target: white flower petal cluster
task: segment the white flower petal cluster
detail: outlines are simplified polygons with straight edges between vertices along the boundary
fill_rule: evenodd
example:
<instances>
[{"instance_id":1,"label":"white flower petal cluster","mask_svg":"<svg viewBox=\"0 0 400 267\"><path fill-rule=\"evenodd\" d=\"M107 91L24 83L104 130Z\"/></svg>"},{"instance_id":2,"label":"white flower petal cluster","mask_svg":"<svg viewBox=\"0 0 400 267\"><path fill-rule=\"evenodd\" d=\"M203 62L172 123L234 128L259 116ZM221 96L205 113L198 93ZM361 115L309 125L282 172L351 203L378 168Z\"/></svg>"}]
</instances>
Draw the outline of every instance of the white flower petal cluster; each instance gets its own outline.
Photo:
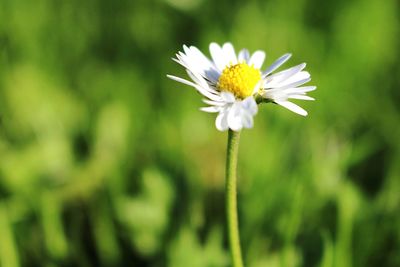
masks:
<instances>
[{"instance_id":1,"label":"white flower petal cluster","mask_svg":"<svg viewBox=\"0 0 400 267\"><path fill-rule=\"evenodd\" d=\"M306 64L304 63L276 73L272 73L288 60L292 54L285 54L262 72L261 68L266 57L265 52L258 50L251 55L247 49L243 49L236 55L233 45L230 43L226 43L221 46L215 43L211 43L209 48L211 56L211 59L205 56L200 50L193 46L183 46L183 52L178 52L173 60L184 67L192 81L187 80L173 75L166 75L171 79L193 87L205 97L204 102L210 106L201 108L202 111L214 113L218 113L215 124L217 129L221 131L229 129L239 131L243 128L253 128L253 118L257 112L258 108L256 101L256 97L260 97L266 102L272 102L282 106L300 115L306 116L307 112L299 106L289 101L288 99L315 100L305 94L317 88L314 86L301 86L311 80L310 75L307 71L304 71ZM239 97L232 92L219 87L219 80L225 69L240 63L245 63L260 72L260 78L252 90L252 94L246 97Z\"/></svg>"}]
</instances>

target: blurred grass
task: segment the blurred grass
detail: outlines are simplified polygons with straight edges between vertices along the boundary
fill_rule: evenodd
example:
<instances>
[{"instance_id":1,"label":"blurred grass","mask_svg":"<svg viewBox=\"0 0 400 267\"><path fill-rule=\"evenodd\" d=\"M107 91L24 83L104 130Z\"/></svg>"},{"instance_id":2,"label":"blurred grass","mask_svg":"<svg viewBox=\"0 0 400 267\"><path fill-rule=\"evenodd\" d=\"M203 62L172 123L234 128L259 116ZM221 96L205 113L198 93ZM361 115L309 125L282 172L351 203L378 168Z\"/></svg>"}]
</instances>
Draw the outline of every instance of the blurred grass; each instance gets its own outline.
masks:
<instances>
[{"instance_id":1,"label":"blurred grass","mask_svg":"<svg viewBox=\"0 0 400 267\"><path fill-rule=\"evenodd\" d=\"M399 2L394 0L315 1L212 1L208 0L122 1L89 0L53 1L1 0L0 5L0 267L37 266L126 266L217 267L229 266L224 221L224 165L226 134L215 131L214 116L197 111L202 104L194 90L166 79L166 73L184 75L184 71L170 60L183 44L195 45L207 53L208 43L232 41L236 48L262 49L267 51L267 65L283 53L292 52L294 56L286 66L307 62L317 89L312 94L318 101L302 104L311 114L305 119L273 105L262 106L255 120L255 129L244 131L240 150L239 181L240 225L246 266L395 267L400 265L400 133Z\"/></svg>"}]
</instances>

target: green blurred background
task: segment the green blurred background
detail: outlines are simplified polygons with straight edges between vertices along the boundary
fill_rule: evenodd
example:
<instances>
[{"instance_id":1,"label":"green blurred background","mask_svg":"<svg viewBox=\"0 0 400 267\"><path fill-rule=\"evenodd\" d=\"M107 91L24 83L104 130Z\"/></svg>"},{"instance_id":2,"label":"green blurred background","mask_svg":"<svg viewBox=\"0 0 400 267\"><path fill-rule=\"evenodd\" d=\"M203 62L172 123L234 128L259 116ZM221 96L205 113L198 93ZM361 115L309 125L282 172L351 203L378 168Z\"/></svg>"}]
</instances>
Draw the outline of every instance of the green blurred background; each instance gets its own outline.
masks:
<instances>
[{"instance_id":1,"label":"green blurred background","mask_svg":"<svg viewBox=\"0 0 400 267\"><path fill-rule=\"evenodd\" d=\"M80 0L0 0L0 267L45 266L229 267L230 263L224 223L224 171L226 132L218 132L214 126L215 116L198 111L202 104L196 90L167 79L166 74L185 76L184 70L170 59L184 44L195 45L208 54L208 43L231 41L237 48L261 49L267 52L267 64L286 52L293 52L293 57L283 68L306 62L313 79L310 85L318 85L318 90L310 94L318 101L299 103L311 114L304 118L272 104L261 106L253 129L243 131L239 159L239 210L243 251L247 267L293 267L297 266L340 267L399 267L400 263L400 114L399 0L320 1L316 0L283 1L141 0L136 1Z\"/></svg>"}]
</instances>

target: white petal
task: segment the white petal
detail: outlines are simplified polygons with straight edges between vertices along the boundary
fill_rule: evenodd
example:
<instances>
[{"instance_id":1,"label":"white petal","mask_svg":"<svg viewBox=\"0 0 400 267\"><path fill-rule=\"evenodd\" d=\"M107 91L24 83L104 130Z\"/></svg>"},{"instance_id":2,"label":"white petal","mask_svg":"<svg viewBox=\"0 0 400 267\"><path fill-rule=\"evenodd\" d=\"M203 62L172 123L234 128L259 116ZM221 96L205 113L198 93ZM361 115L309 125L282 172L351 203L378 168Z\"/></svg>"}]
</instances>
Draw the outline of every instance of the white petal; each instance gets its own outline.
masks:
<instances>
[{"instance_id":1,"label":"white petal","mask_svg":"<svg viewBox=\"0 0 400 267\"><path fill-rule=\"evenodd\" d=\"M199 85L197 85L196 84L195 89L204 96L211 100L216 101L221 101L221 99L220 95L210 92L209 88L205 88Z\"/></svg>"},{"instance_id":2,"label":"white petal","mask_svg":"<svg viewBox=\"0 0 400 267\"><path fill-rule=\"evenodd\" d=\"M255 52L254 52L249 61L248 65L253 65L256 69L260 69L265 59L265 52L259 50Z\"/></svg>"},{"instance_id":3,"label":"white petal","mask_svg":"<svg viewBox=\"0 0 400 267\"><path fill-rule=\"evenodd\" d=\"M221 99L221 97L220 96L213 93L208 86L208 84L206 88L199 85L186 80L182 78L171 75L167 75L167 77L178 82L188 85L193 87L203 95L208 98L215 101L220 101Z\"/></svg>"},{"instance_id":4,"label":"white petal","mask_svg":"<svg viewBox=\"0 0 400 267\"><path fill-rule=\"evenodd\" d=\"M211 43L209 47L210 53L213 60L218 70L222 72L226 65L226 61L224 58L224 54L222 49L219 45L215 43Z\"/></svg>"},{"instance_id":5,"label":"white petal","mask_svg":"<svg viewBox=\"0 0 400 267\"><path fill-rule=\"evenodd\" d=\"M182 78L175 76L171 75L167 75L167 77L178 82L194 87L196 87L196 83L195 85L194 83Z\"/></svg>"},{"instance_id":6,"label":"white petal","mask_svg":"<svg viewBox=\"0 0 400 267\"><path fill-rule=\"evenodd\" d=\"M234 48L232 44L228 42L229 43L225 43L222 48L224 54L225 62L228 64L237 64L237 60Z\"/></svg>"},{"instance_id":7,"label":"white petal","mask_svg":"<svg viewBox=\"0 0 400 267\"><path fill-rule=\"evenodd\" d=\"M269 74L278 68L288 60L291 56L292 55L288 53L282 56L277 60L269 67L263 72L263 74L264 76Z\"/></svg>"},{"instance_id":8,"label":"white petal","mask_svg":"<svg viewBox=\"0 0 400 267\"><path fill-rule=\"evenodd\" d=\"M189 47L185 45L183 47L185 53L179 52L176 55L176 59L172 59L177 62L193 73L197 73L205 78L209 82L214 84L217 82L220 75L220 72L211 60L204 55L200 50L193 46Z\"/></svg>"},{"instance_id":9,"label":"white petal","mask_svg":"<svg viewBox=\"0 0 400 267\"><path fill-rule=\"evenodd\" d=\"M317 89L316 88L315 86L304 86L306 87L290 88L286 89L282 88L268 89L262 91L261 96L266 99L272 100L272 101L277 103L279 101L286 101L289 99L311 100L315 100L315 99L306 95L306 91L307 92Z\"/></svg>"},{"instance_id":10,"label":"white petal","mask_svg":"<svg viewBox=\"0 0 400 267\"><path fill-rule=\"evenodd\" d=\"M205 61L203 62L211 65L211 61L196 47L195 46L191 46L190 49L191 53L195 56L201 61Z\"/></svg>"},{"instance_id":11,"label":"white petal","mask_svg":"<svg viewBox=\"0 0 400 267\"><path fill-rule=\"evenodd\" d=\"M179 55L175 56L178 58L173 58L174 61L181 65L186 69L190 69L191 70L193 69L190 65L188 61L187 56L183 54L184 55Z\"/></svg>"},{"instance_id":12,"label":"white petal","mask_svg":"<svg viewBox=\"0 0 400 267\"><path fill-rule=\"evenodd\" d=\"M228 122L229 128L233 130L233 131L237 131L241 130L243 126L242 121L242 116L241 103L239 102L235 102L231 107L228 112Z\"/></svg>"},{"instance_id":13,"label":"white petal","mask_svg":"<svg viewBox=\"0 0 400 267\"><path fill-rule=\"evenodd\" d=\"M220 93L220 95L223 101L225 101L227 103L234 103L235 101L235 96L230 92L228 92L224 91Z\"/></svg>"},{"instance_id":14,"label":"white petal","mask_svg":"<svg viewBox=\"0 0 400 267\"><path fill-rule=\"evenodd\" d=\"M238 57L238 61L241 62L245 61L243 62L248 63L250 58L250 54L248 50L246 49L242 49L239 53Z\"/></svg>"},{"instance_id":15,"label":"white petal","mask_svg":"<svg viewBox=\"0 0 400 267\"><path fill-rule=\"evenodd\" d=\"M217 117L215 122L216 128L220 131L224 131L228 129L228 119L227 121L228 113L225 111L221 112L220 112Z\"/></svg>"},{"instance_id":16,"label":"white petal","mask_svg":"<svg viewBox=\"0 0 400 267\"><path fill-rule=\"evenodd\" d=\"M258 109L257 103L256 103L255 99L251 96L249 97L248 97L241 102L242 108L251 115L255 115L257 113Z\"/></svg>"},{"instance_id":17,"label":"white petal","mask_svg":"<svg viewBox=\"0 0 400 267\"><path fill-rule=\"evenodd\" d=\"M263 76L265 77L265 81L264 83L267 88L270 88L277 87L276 85L279 83L284 81L294 76L298 73L305 68L306 64L304 63L298 65L285 70L279 72L269 76Z\"/></svg>"},{"instance_id":18,"label":"white petal","mask_svg":"<svg viewBox=\"0 0 400 267\"><path fill-rule=\"evenodd\" d=\"M298 114L303 116L307 116L308 113L304 109L293 103L289 101L276 101L274 102Z\"/></svg>"},{"instance_id":19,"label":"white petal","mask_svg":"<svg viewBox=\"0 0 400 267\"><path fill-rule=\"evenodd\" d=\"M222 97L220 101L214 101L206 99L203 99L202 101L207 104L212 106L216 106L221 107L226 105L225 101L224 103L222 99Z\"/></svg>"},{"instance_id":20,"label":"white petal","mask_svg":"<svg viewBox=\"0 0 400 267\"><path fill-rule=\"evenodd\" d=\"M187 73L192 80L197 84L201 86L214 93L218 93L216 91L209 87L209 85L204 78L204 77L199 74L195 72L193 72L187 69Z\"/></svg>"},{"instance_id":21,"label":"white petal","mask_svg":"<svg viewBox=\"0 0 400 267\"><path fill-rule=\"evenodd\" d=\"M212 86L208 83L206 81L201 75L196 73L192 73L191 71L187 70L187 72L190 78L200 87L204 90L210 93L215 95L219 95L219 91L218 91Z\"/></svg>"},{"instance_id":22,"label":"white petal","mask_svg":"<svg viewBox=\"0 0 400 267\"><path fill-rule=\"evenodd\" d=\"M242 119L242 123L244 128L252 128L254 123L254 120L252 115L245 112L244 114L243 112Z\"/></svg>"},{"instance_id":23,"label":"white petal","mask_svg":"<svg viewBox=\"0 0 400 267\"><path fill-rule=\"evenodd\" d=\"M316 89L316 86L305 86L303 87L299 87L286 89L287 92L290 93L304 93L312 91Z\"/></svg>"},{"instance_id":24,"label":"white petal","mask_svg":"<svg viewBox=\"0 0 400 267\"><path fill-rule=\"evenodd\" d=\"M309 77L307 78L305 78L298 80L297 81L286 84L281 84L281 89L287 89L296 87L300 85L302 85L310 81L312 79Z\"/></svg>"},{"instance_id":25,"label":"white petal","mask_svg":"<svg viewBox=\"0 0 400 267\"><path fill-rule=\"evenodd\" d=\"M191 45L190 50L190 54L192 61L193 59L193 63L192 65L196 64L197 65L200 72L203 76L207 78L213 82L217 82L220 75L220 74L211 61L197 48Z\"/></svg>"},{"instance_id":26,"label":"white petal","mask_svg":"<svg viewBox=\"0 0 400 267\"><path fill-rule=\"evenodd\" d=\"M187 45L183 45L183 47L185 54L189 54L187 53L190 52L189 47Z\"/></svg>"},{"instance_id":27,"label":"white petal","mask_svg":"<svg viewBox=\"0 0 400 267\"><path fill-rule=\"evenodd\" d=\"M220 111L220 107L212 106L208 107L204 107L200 108L200 110L205 112L212 113L218 112Z\"/></svg>"},{"instance_id":28,"label":"white petal","mask_svg":"<svg viewBox=\"0 0 400 267\"><path fill-rule=\"evenodd\" d=\"M216 101L220 101L221 99L222 98L218 95L213 94L208 91L200 86L195 86L196 90L204 96L210 99L211 100Z\"/></svg>"},{"instance_id":29,"label":"white petal","mask_svg":"<svg viewBox=\"0 0 400 267\"><path fill-rule=\"evenodd\" d=\"M310 100L312 101L316 99L313 98L305 95L301 95L295 94L294 95L290 95L287 97L293 99L306 100Z\"/></svg>"},{"instance_id":30,"label":"white petal","mask_svg":"<svg viewBox=\"0 0 400 267\"><path fill-rule=\"evenodd\" d=\"M310 75L307 71L302 71L300 72L299 72L287 79L280 84L280 87L284 87L286 89L292 87L296 87L305 83L311 80Z\"/></svg>"},{"instance_id":31,"label":"white petal","mask_svg":"<svg viewBox=\"0 0 400 267\"><path fill-rule=\"evenodd\" d=\"M253 95L257 93L260 89L261 87L262 89L263 82L262 78L259 82L257 82L253 89L252 94Z\"/></svg>"},{"instance_id":32,"label":"white petal","mask_svg":"<svg viewBox=\"0 0 400 267\"><path fill-rule=\"evenodd\" d=\"M261 95L263 98L271 100L278 100L287 99L287 95L284 91L279 88L275 88L277 89L266 89L262 90Z\"/></svg>"}]
</instances>

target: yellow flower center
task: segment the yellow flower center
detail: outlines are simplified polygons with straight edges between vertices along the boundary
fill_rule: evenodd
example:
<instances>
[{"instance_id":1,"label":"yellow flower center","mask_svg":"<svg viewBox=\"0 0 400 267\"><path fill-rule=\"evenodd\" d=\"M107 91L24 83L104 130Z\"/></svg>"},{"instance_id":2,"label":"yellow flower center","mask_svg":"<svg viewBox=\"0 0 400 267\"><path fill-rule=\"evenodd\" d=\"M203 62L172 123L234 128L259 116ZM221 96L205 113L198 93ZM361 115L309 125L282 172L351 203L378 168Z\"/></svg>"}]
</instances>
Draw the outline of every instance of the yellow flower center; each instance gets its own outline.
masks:
<instances>
[{"instance_id":1,"label":"yellow flower center","mask_svg":"<svg viewBox=\"0 0 400 267\"><path fill-rule=\"evenodd\" d=\"M222 91L228 91L232 93L237 97L243 99L253 94L254 89L256 85L261 79L261 73L259 69L254 68L254 65L250 66L245 63L239 63L234 65L230 65L225 68L219 78L217 87Z\"/></svg>"}]
</instances>

